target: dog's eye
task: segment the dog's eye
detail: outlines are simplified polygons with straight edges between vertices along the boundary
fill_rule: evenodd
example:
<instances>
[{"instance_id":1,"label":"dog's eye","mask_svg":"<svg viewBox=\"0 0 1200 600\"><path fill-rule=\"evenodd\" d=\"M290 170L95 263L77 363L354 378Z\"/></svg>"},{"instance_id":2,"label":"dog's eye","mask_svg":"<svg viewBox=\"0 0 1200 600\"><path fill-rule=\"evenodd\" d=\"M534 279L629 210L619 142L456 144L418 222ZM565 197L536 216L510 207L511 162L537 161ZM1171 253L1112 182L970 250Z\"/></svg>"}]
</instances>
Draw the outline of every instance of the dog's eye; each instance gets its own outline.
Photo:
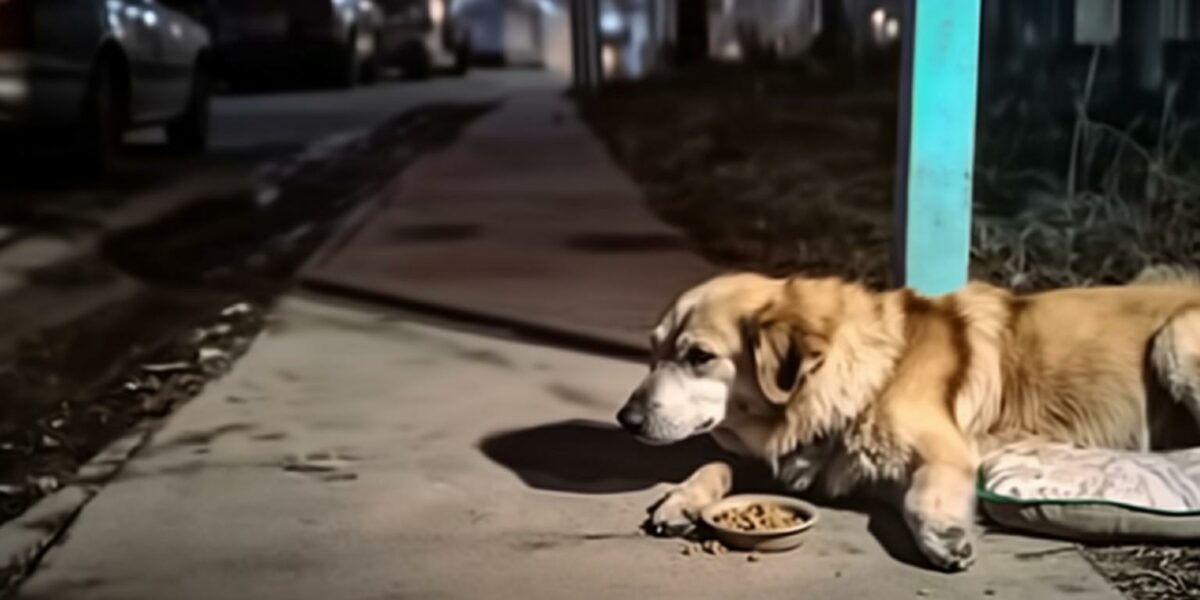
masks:
<instances>
[{"instance_id":1,"label":"dog's eye","mask_svg":"<svg viewBox=\"0 0 1200 600\"><path fill-rule=\"evenodd\" d=\"M697 346L692 346L685 354L684 359L688 364L694 367L702 366L717 357L713 354Z\"/></svg>"}]
</instances>

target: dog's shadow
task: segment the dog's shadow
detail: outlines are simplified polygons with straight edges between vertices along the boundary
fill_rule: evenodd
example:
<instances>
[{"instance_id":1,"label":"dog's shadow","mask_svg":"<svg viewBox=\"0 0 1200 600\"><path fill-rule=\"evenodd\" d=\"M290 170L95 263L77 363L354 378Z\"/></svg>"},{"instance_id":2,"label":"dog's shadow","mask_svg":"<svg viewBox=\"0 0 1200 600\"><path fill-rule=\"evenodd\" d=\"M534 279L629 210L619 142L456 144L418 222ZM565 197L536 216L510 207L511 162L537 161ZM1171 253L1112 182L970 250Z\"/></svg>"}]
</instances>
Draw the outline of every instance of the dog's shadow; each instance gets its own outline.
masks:
<instances>
[{"instance_id":1,"label":"dog's shadow","mask_svg":"<svg viewBox=\"0 0 1200 600\"><path fill-rule=\"evenodd\" d=\"M491 460L511 470L529 487L540 490L586 494L613 494L646 490L658 484L682 482L701 465L714 460L730 463L736 472L733 493L783 493L766 466L759 462L734 456L720 448L706 435L666 446L650 446L639 442L627 433L612 425L587 420L570 420L489 435L478 444L479 450ZM915 566L926 568L930 567L915 546L899 515L893 510L877 503L845 503L816 498L816 502L831 507L865 513L869 518L868 531L894 559Z\"/></svg>"},{"instance_id":2,"label":"dog's shadow","mask_svg":"<svg viewBox=\"0 0 1200 600\"><path fill-rule=\"evenodd\" d=\"M770 474L764 466L734 457L722 450L708 437L697 437L666 446L652 446L641 443L617 427L593 421L571 420L490 435L479 443L479 450L491 460L510 469L527 485L535 489L586 494L612 494L645 490L663 482L678 483L685 479L702 464L713 461L724 461L735 465L738 485L772 486Z\"/></svg>"}]
</instances>

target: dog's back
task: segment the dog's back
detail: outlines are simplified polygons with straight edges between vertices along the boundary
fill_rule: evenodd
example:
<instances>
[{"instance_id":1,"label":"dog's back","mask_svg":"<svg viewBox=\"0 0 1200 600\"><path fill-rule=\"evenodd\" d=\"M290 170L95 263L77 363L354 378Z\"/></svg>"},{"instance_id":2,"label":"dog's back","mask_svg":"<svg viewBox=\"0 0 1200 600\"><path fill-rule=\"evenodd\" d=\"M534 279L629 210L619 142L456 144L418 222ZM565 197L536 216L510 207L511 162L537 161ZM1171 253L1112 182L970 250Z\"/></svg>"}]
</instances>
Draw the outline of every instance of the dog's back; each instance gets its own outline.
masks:
<instances>
[{"instance_id":1,"label":"dog's back","mask_svg":"<svg viewBox=\"0 0 1200 600\"><path fill-rule=\"evenodd\" d=\"M1088 446L1145 449L1155 445L1156 430L1148 395L1156 383L1147 361L1154 339L1176 315L1200 307L1200 273L1186 268L1169 266L1149 268L1128 285L1057 290L1023 297L1014 301L1010 341L1005 356L1002 428Z\"/></svg>"}]
</instances>

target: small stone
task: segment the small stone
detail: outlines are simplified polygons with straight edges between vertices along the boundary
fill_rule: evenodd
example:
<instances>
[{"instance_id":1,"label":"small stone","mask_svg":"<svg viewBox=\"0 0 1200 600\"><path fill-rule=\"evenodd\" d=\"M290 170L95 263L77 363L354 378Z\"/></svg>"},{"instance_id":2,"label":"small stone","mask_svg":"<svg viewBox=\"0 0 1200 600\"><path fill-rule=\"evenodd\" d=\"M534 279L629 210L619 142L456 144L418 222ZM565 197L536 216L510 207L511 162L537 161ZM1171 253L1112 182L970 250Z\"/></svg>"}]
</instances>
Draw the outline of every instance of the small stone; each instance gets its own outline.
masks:
<instances>
[{"instance_id":1,"label":"small stone","mask_svg":"<svg viewBox=\"0 0 1200 600\"><path fill-rule=\"evenodd\" d=\"M759 562L761 559L761 555L756 552L752 552L747 556L746 560L749 562Z\"/></svg>"},{"instance_id":2,"label":"small stone","mask_svg":"<svg viewBox=\"0 0 1200 600\"><path fill-rule=\"evenodd\" d=\"M684 545L681 549L681 554L685 556L691 556L693 553L693 549L692 545L688 544L689 545Z\"/></svg>"},{"instance_id":3,"label":"small stone","mask_svg":"<svg viewBox=\"0 0 1200 600\"><path fill-rule=\"evenodd\" d=\"M171 399L163 395L148 395L142 399L141 409L143 413L153 416L160 416L165 415L172 405Z\"/></svg>"},{"instance_id":4,"label":"small stone","mask_svg":"<svg viewBox=\"0 0 1200 600\"><path fill-rule=\"evenodd\" d=\"M247 303L241 302L227 307L221 312L222 316L232 316L250 313L254 309Z\"/></svg>"},{"instance_id":5,"label":"small stone","mask_svg":"<svg viewBox=\"0 0 1200 600\"><path fill-rule=\"evenodd\" d=\"M928 589L923 588L916 590L916 595L922 597L930 596L929 595L930 593Z\"/></svg>"},{"instance_id":6,"label":"small stone","mask_svg":"<svg viewBox=\"0 0 1200 600\"><path fill-rule=\"evenodd\" d=\"M34 482L34 486L44 494L48 494L58 490L61 486L57 478L49 476L38 477Z\"/></svg>"},{"instance_id":7,"label":"small stone","mask_svg":"<svg viewBox=\"0 0 1200 600\"><path fill-rule=\"evenodd\" d=\"M223 360L228 357L227 353L218 348L212 347L200 347L197 353L197 357L200 362L209 362L219 360Z\"/></svg>"},{"instance_id":8,"label":"small stone","mask_svg":"<svg viewBox=\"0 0 1200 600\"><path fill-rule=\"evenodd\" d=\"M191 368L191 363L183 361L175 361L177 362L158 363L142 365L142 370L148 373L168 373L187 370Z\"/></svg>"}]
</instances>

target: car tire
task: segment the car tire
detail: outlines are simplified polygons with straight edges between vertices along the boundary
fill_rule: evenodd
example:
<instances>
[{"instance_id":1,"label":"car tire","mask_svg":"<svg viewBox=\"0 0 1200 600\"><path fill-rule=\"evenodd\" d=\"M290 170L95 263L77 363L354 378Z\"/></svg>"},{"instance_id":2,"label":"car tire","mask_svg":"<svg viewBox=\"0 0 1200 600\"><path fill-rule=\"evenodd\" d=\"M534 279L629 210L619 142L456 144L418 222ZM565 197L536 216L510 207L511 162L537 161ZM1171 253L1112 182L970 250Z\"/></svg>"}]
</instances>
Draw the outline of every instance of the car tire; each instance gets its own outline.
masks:
<instances>
[{"instance_id":1,"label":"car tire","mask_svg":"<svg viewBox=\"0 0 1200 600\"><path fill-rule=\"evenodd\" d=\"M465 75L470 71L471 51L471 46L469 41L465 41L455 48L454 59L452 70L452 74L460 77Z\"/></svg>"},{"instance_id":2,"label":"car tire","mask_svg":"<svg viewBox=\"0 0 1200 600\"><path fill-rule=\"evenodd\" d=\"M371 85L379 81L383 69L379 53L379 40L377 34L371 34L370 39L372 43L366 56L361 61L358 76L360 82L366 85Z\"/></svg>"},{"instance_id":3,"label":"car tire","mask_svg":"<svg viewBox=\"0 0 1200 600\"><path fill-rule=\"evenodd\" d=\"M364 66L358 55L358 32L354 31L346 41L334 51L333 60L330 66L329 81L332 87L338 89L351 89L357 86L364 71Z\"/></svg>"},{"instance_id":4,"label":"car tire","mask_svg":"<svg viewBox=\"0 0 1200 600\"><path fill-rule=\"evenodd\" d=\"M123 151L123 138L127 116L123 96L120 92L122 83L119 71L111 58L102 57L96 65L90 78L84 101L76 158L82 173L89 178L102 178L113 174L120 167Z\"/></svg>"},{"instance_id":5,"label":"car tire","mask_svg":"<svg viewBox=\"0 0 1200 600\"><path fill-rule=\"evenodd\" d=\"M427 47L423 44L413 44L405 55L401 67L405 78L411 80L421 80L428 79L431 75L433 64L433 59Z\"/></svg>"},{"instance_id":6,"label":"car tire","mask_svg":"<svg viewBox=\"0 0 1200 600\"><path fill-rule=\"evenodd\" d=\"M170 147L182 153L201 153L207 148L209 137L211 90L210 76L203 63L198 63L193 73L187 106L184 113L166 125L167 142Z\"/></svg>"}]
</instances>

